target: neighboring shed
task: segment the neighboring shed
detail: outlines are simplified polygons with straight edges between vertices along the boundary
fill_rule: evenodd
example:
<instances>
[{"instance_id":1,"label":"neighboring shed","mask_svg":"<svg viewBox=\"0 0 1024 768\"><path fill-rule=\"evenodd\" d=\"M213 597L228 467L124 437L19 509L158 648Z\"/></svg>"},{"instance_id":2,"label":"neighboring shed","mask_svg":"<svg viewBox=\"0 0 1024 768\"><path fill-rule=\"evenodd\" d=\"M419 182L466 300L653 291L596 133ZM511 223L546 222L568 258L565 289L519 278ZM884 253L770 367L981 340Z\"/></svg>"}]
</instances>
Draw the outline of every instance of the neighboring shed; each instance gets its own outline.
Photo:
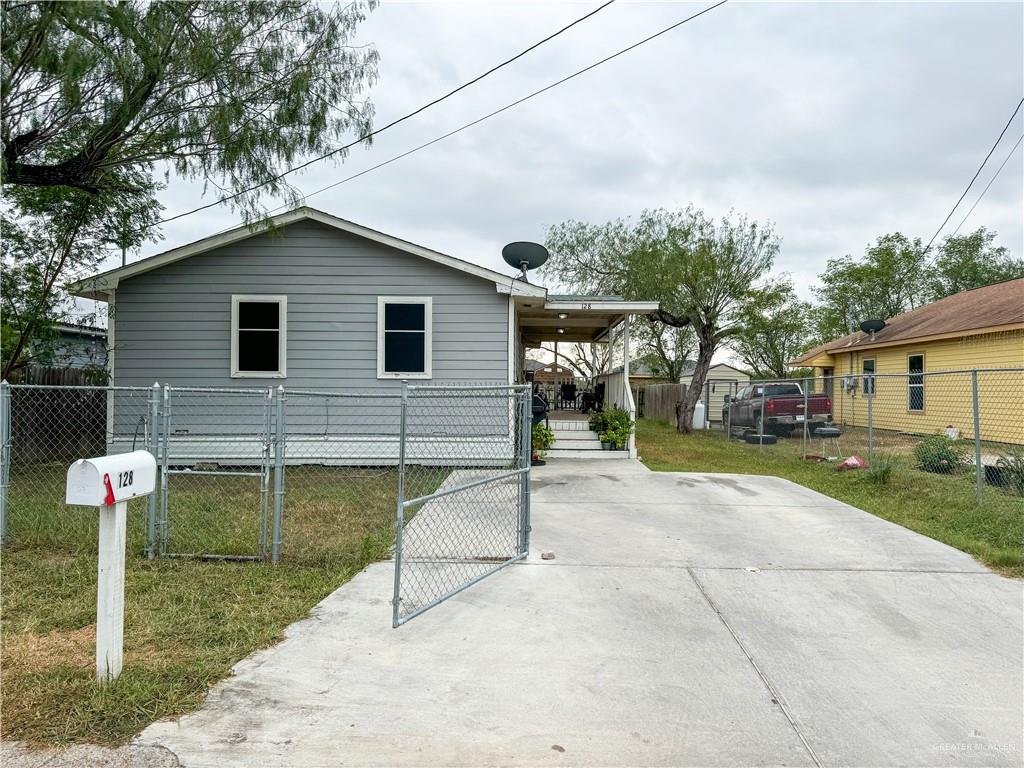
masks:
<instances>
[{"instance_id":1,"label":"neighboring shed","mask_svg":"<svg viewBox=\"0 0 1024 768\"><path fill-rule=\"evenodd\" d=\"M708 420L716 423L720 422L723 408L725 395L735 396L736 392L750 381L750 376L745 372L723 362L710 367L701 398L705 405ZM690 363L679 381L688 387L692 384L694 365Z\"/></svg>"}]
</instances>

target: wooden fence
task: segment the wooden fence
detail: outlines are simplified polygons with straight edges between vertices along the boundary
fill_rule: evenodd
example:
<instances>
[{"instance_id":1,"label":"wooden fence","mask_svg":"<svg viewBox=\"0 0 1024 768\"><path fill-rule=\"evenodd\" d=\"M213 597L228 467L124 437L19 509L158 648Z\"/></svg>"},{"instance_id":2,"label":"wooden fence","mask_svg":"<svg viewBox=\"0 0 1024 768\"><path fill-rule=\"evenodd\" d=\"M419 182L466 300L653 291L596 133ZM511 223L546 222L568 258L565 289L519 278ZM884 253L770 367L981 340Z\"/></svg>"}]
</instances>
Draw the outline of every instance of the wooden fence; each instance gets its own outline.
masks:
<instances>
[{"instance_id":1,"label":"wooden fence","mask_svg":"<svg viewBox=\"0 0 1024 768\"><path fill-rule=\"evenodd\" d=\"M683 399L686 389L686 385L680 384L658 384L644 387L641 392L642 411L640 415L649 418L665 420L676 426L676 404Z\"/></svg>"}]
</instances>

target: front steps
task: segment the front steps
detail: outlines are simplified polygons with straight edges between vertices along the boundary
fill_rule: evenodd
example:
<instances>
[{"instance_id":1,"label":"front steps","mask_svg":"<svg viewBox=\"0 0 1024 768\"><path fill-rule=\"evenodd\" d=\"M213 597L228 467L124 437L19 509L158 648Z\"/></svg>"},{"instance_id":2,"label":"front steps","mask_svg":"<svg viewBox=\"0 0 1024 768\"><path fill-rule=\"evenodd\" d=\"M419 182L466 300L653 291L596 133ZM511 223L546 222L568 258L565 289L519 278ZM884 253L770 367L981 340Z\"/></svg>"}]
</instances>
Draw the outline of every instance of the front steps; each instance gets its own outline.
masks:
<instances>
[{"instance_id":1,"label":"front steps","mask_svg":"<svg viewBox=\"0 0 1024 768\"><path fill-rule=\"evenodd\" d=\"M598 434L589 429L588 421L549 419L549 425L555 436L554 446L548 451L546 458L561 458L599 460L607 460L629 458L629 450L603 451Z\"/></svg>"}]
</instances>

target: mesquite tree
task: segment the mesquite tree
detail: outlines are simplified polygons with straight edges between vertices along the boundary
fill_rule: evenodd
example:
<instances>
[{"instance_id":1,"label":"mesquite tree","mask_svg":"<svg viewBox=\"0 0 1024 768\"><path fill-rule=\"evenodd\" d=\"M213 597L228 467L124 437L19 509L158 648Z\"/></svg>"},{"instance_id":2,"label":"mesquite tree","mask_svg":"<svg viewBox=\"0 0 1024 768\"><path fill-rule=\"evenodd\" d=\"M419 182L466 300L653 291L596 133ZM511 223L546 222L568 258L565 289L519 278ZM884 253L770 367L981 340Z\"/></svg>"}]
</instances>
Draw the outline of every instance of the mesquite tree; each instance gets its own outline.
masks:
<instances>
[{"instance_id":1,"label":"mesquite tree","mask_svg":"<svg viewBox=\"0 0 1024 768\"><path fill-rule=\"evenodd\" d=\"M717 222L695 207L680 210L646 210L636 219L619 219L598 226L572 220L549 228L546 243L552 257L544 269L546 274L570 290L589 293L621 295L628 299L658 299L660 309L650 318L672 328L691 327L698 347L692 382L681 405L678 422L679 431L690 431L694 407L702 392L713 355L724 341L737 331L737 316L746 296L771 267L780 244L771 226L756 223L741 215L730 214Z\"/></svg>"},{"instance_id":2,"label":"mesquite tree","mask_svg":"<svg viewBox=\"0 0 1024 768\"><path fill-rule=\"evenodd\" d=\"M280 172L299 160L332 150L346 134L364 135L371 127L372 108L364 93L376 78L377 52L370 46L355 46L351 40L373 2L330 4L307 0L217 0L172 2L129 0L122 2L11 2L0 4L0 142L0 171L8 217L6 230L43 225L52 238L22 238L17 248L5 249L5 266L35 258L38 263L20 274L42 276L34 305L23 309L39 319L26 324L29 331L47 323L59 301L59 286L87 266L80 258L96 254L74 246L79 233L111 224L111 211L139 210L140 216L117 216L123 227L107 231L92 243L130 248L152 237L160 219L152 214L161 180L172 173L213 187L223 196L241 193L230 202L250 220L259 214L261 195L299 197ZM18 345L3 344L6 352L22 351L13 358L4 355L5 370L17 365L32 341L28 334ZM49 195L13 194L22 189L50 190ZM18 291L17 281L7 280L4 291ZM43 252L26 251L25 245L49 248Z\"/></svg>"},{"instance_id":3,"label":"mesquite tree","mask_svg":"<svg viewBox=\"0 0 1024 768\"><path fill-rule=\"evenodd\" d=\"M788 362L819 341L814 332L814 310L810 304L799 299L790 280L786 278L772 282L762 287L752 289L744 301L737 318L738 331L731 338L729 344L744 365L757 378L783 378L790 374L787 366Z\"/></svg>"}]
</instances>

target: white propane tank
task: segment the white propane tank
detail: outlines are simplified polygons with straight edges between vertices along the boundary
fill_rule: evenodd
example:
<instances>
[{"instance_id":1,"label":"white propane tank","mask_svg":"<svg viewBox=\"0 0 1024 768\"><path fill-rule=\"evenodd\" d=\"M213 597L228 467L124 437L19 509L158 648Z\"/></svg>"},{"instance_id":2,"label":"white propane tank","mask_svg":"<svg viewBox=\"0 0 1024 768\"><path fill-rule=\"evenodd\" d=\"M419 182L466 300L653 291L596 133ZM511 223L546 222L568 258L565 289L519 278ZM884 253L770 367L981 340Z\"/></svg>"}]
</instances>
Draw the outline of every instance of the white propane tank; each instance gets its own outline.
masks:
<instances>
[{"instance_id":1,"label":"white propane tank","mask_svg":"<svg viewBox=\"0 0 1024 768\"><path fill-rule=\"evenodd\" d=\"M705 407L702 401L698 401L694 407L691 429L706 429L705 411Z\"/></svg>"}]
</instances>

